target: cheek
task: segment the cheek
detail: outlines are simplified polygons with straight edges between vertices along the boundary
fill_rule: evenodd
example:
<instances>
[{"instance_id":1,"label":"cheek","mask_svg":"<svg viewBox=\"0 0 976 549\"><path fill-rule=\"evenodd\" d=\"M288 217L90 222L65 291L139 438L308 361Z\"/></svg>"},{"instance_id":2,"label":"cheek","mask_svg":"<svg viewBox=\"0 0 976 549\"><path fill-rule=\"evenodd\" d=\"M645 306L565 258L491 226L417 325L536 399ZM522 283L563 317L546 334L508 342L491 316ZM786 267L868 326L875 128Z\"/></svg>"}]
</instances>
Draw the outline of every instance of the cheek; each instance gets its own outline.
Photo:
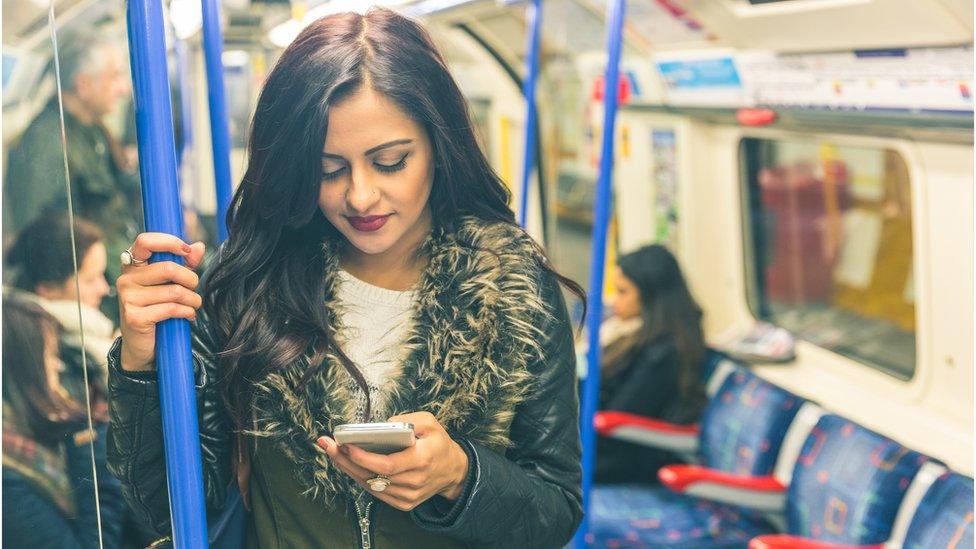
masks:
<instances>
[{"instance_id":1,"label":"cheek","mask_svg":"<svg viewBox=\"0 0 976 549\"><path fill-rule=\"evenodd\" d=\"M342 201L342 195L338 185L323 184L320 188L320 192L318 202L320 209L326 217L337 214L341 207Z\"/></svg>"},{"instance_id":2,"label":"cheek","mask_svg":"<svg viewBox=\"0 0 976 549\"><path fill-rule=\"evenodd\" d=\"M62 288L62 293L66 299L78 299L79 295L78 290L79 287L76 284L76 278L73 276L67 280ZM84 293L84 284L81 284L81 292Z\"/></svg>"}]
</instances>

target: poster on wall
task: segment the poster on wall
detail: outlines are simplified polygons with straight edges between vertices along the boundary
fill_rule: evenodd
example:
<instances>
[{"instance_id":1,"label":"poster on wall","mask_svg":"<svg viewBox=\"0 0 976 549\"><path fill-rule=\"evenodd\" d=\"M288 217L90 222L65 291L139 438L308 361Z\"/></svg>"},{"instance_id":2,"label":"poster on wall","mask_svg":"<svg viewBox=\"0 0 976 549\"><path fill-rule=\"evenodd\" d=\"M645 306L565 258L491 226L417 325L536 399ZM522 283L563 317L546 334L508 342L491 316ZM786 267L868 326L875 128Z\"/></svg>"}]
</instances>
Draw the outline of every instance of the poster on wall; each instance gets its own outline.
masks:
<instances>
[{"instance_id":1,"label":"poster on wall","mask_svg":"<svg viewBox=\"0 0 976 549\"><path fill-rule=\"evenodd\" d=\"M654 129L651 134L652 156L652 183L654 187L654 237L656 242L667 246L674 251L678 245L678 201L677 156L675 131L671 129Z\"/></svg>"}]
</instances>

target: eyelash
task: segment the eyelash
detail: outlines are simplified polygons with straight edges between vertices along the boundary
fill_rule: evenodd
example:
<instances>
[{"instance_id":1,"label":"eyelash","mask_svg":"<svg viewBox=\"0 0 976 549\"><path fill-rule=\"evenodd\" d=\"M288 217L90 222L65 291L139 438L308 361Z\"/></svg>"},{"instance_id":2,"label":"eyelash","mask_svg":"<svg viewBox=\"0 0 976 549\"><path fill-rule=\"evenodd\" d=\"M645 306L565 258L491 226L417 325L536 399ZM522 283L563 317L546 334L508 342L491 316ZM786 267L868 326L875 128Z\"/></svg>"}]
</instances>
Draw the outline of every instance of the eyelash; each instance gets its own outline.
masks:
<instances>
[{"instance_id":1,"label":"eyelash","mask_svg":"<svg viewBox=\"0 0 976 549\"><path fill-rule=\"evenodd\" d=\"M391 173L399 171L405 167L407 155L404 155L398 162L392 165L387 165L375 163L372 165L379 171L385 173ZM340 169L330 172L326 172L321 175L324 180L333 180L338 178L347 168L344 167Z\"/></svg>"}]
</instances>

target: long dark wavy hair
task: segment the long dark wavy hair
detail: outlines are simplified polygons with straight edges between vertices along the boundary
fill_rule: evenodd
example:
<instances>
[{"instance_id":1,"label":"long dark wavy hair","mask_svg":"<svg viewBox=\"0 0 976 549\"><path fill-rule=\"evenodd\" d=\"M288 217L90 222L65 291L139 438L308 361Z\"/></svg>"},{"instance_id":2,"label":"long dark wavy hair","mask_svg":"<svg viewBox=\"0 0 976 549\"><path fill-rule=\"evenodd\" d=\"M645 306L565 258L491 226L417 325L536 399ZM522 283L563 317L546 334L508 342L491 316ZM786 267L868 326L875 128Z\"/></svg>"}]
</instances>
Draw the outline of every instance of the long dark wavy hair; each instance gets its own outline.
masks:
<instances>
[{"instance_id":1,"label":"long dark wavy hair","mask_svg":"<svg viewBox=\"0 0 976 549\"><path fill-rule=\"evenodd\" d=\"M73 399L63 390L58 390L49 383L46 364L47 355L57 348L62 328L57 320L25 293L14 290L5 290L3 294L2 317L2 397L5 404L9 407L16 418L5 418L5 421L18 421L27 432L22 433L47 446L53 446L74 429L80 428L85 416L84 406Z\"/></svg>"},{"instance_id":2,"label":"long dark wavy hair","mask_svg":"<svg viewBox=\"0 0 976 549\"><path fill-rule=\"evenodd\" d=\"M434 227L450 230L461 216L517 225L509 205L509 191L479 149L465 99L431 39L421 25L390 10L373 8L364 15L349 13L327 16L312 23L286 48L266 80L253 117L248 144L248 166L227 215L229 238L206 278L204 305L226 343L220 355L220 387L225 404L240 430L250 422L254 383L311 350L311 363L305 381L319 370L328 351L334 354L368 396L363 375L342 352L328 326L331 312L324 305L324 259L321 247L323 240L343 238L321 213L318 202L322 176L321 157L328 125L329 108L366 86L387 96L425 129L433 146L435 166L430 205ZM581 298L585 297L580 286L554 272L539 249L544 267Z\"/></svg>"},{"instance_id":3,"label":"long dark wavy hair","mask_svg":"<svg viewBox=\"0 0 976 549\"><path fill-rule=\"evenodd\" d=\"M702 310L691 294L676 259L666 247L659 245L649 245L620 257L617 264L625 276L637 286L641 301L641 312L643 328L636 337L638 345L665 341L672 343L678 352L677 379L681 396L688 400L697 400L704 397L702 386L702 367L706 352L702 327Z\"/></svg>"}]
</instances>

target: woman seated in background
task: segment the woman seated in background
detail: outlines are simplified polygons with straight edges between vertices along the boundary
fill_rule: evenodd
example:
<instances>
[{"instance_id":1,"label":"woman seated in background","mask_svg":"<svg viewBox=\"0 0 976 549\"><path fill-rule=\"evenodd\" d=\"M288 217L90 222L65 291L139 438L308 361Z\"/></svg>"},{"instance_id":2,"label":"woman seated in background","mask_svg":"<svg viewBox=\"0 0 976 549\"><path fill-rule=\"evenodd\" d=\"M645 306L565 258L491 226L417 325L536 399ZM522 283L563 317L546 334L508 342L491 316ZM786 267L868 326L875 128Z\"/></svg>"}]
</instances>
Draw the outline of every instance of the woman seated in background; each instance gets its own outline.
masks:
<instances>
[{"instance_id":1,"label":"woman seated in background","mask_svg":"<svg viewBox=\"0 0 976 549\"><path fill-rule=\"evenodd\" d=\"M117 334L115 324L98 309L110 289L104 275L107 259L102 231L90 222L78 219L71 225L67 215L44 217L25 227L7 253L6 266L13 269L13 286L38 296L38 303L62 325L61 355L66 367L61 382L72 396L80 401L84 401L84 372L82 368L82 344L81 331L84 326L84 349L87 353L89 386L101 396L107 395L107 354ZM77 253L78 273L74 271L73 252ZM73 229L75 246L73 251L71 238Z\"/></svg>"},{"instance_id":2,"label":"woman seated in background","mask_svg":"<svg viewBox=\"0 0 976 549\"><path fill-rule=\"evenodd\" d=\"M614 316L607 320L601 328L602 364L599 409L626 412L678 424L697 423L706 402L701 372L706 353L701 324L702 311L691 295L675 257L664 246L652 245L620 257L614 275L616 294L611 304ZM597 447L596 482L657 482L657 471L661 466L681 462L680 458L672 453L617 440L600 438Z\"/></svg>"},{"instance_id":3,"label":"woman seated in background","mask_svg":"<svg viewBox=\"0 0 976 549\"><path fill-rule=\"evenodd\" d=\"M66 214L42 218L25 227L7 253L6 264L12 273L12 284L25 292L60 324L60 359L65 366L59 378L61 385L76 402L84 403L86 382L83 364L87 364L89 399L96 415L107 415L107 354L119 332L114 322L102 313L99 306L110 289L105 277L107 254L102 231L91 222L77 218L71 224ZM124 518L124 544L128 547L144 547L157 537L128 510ZM78 274L74 272L73 250L78 260ZM71 245L72 229L74 234L74 251Z\"/></svg>"},{"instance_id":4,"label":"woman seated in background","mask_svg":"<svg viewBox=\"0 0 976 549\"><path fill-rule=\"evenodd\" d=\"M94 431L88 429L85 404L72 398L61 384L60 375L62 365L58 353L59 323L32 299L19 292L4 291L2 311L2 344L3 458L2 462L3 546L31 548L51 547L66 548L99 548L98 506L101 512L102 548L118 547L122 514L125 508L119 483L109 474L105 464L106 414L93 414ZM96 505L96 481L100 504ZM90 444L94 445L94 465Z\"/></svg>"}]
</instances>

